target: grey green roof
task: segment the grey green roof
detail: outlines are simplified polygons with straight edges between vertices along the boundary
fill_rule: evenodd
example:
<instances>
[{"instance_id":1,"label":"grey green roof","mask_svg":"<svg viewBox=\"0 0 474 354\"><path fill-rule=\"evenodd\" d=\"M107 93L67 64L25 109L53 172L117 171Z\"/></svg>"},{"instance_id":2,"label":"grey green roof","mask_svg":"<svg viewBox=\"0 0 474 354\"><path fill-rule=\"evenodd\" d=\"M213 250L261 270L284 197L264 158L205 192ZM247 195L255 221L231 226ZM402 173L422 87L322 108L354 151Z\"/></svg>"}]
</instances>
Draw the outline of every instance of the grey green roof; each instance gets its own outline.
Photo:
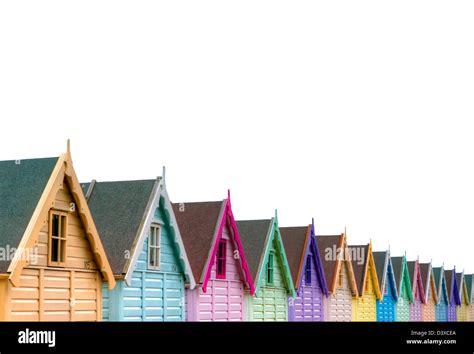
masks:
<instances>
[{"instance_id":1,"label":"grey green roof","mask_svg":"<svg viewBox=\"0 0 474 354\"><path fill-rule=\"evenodd\" d=\"M12 248L18 246L29 222L58 160L58 157L51 158L28 159L17 161L13 160L0 162L0 247L5 248L9 247ZM6 272L9 266L10 261L0 261L0 272Z\"/></svg>"},{"instance_id":2,"label":"grey green roof","mask_svg":"<svg viewBox=\"0 0 474 354\"><path fill-rule=\"evenodd\" d=\"M465 273L464 278L466 284L468 295L469 303L472 303L472 290L473 274L466 274Z\"/></svg>"},{"instance_id":3,"label":"grey green roof","mask_svg":"<svg viewBox=\"0 0 474 354\"><path fill-rule=\"evenodd\" d=\"M145 217L148 205L151 199L155 184L158 180L155 179L151 180L122 181L110 182L95 182L91 193L88 200L88 204L95 224L99 234L113 272L116 275L122 274L126 271L125 266L128 259L125 257L126 251L130 252L135 240L139 233L141 224ZM85 195L91 183L81 184Z\"/></svg>"},{"instance_id":4,"label":"grey green roof","mask_svg":"<svg viewBox=\"0 0 474 354\"><path fill-rule=\"evenodd\" d=\"M305 248L306 239L310 232L310 226L304 226L302 227L280 227L280 232L286 253L287 258L291 273L294 286L297 288L299 287L298 278L297 280L300 269L300 266L302 266L302 258L304 257L306 249Z\"/></svg>"},{"instance_id":5,"label":"grey green roof","mask_svg":"<svg viewBox=\"0 0 474 354\"><path fill-rule=\"evenodd\" d=\"M272 225L272 219L268 219L266 220L248 220L236 221L237 226L242 244L252 278L255 284L258 282L258 271L262 258L263 260L266 244L267 236Z\"/></svg>"}]
</instances>

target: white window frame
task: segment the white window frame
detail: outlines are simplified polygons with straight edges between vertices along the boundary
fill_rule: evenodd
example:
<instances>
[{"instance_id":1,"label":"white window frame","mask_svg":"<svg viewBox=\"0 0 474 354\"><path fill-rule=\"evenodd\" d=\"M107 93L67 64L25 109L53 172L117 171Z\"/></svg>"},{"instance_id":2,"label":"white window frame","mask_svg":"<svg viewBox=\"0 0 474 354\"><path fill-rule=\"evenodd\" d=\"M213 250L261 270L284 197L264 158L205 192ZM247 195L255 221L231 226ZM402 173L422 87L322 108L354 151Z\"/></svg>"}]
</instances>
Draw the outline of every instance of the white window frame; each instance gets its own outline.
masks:
<instances>
[{"instance_id":1,"label":"white window frame","mask_svg":"<svg viewBox=\"0 0 474 354\"><path fill-rule=\"evenodd\" d=\"M161 225L155 223L150 226L148 242L148 269L159 270L161 263ZM154 265L151 265L152 255L154 255L156 261ZM151 243L153 239L154 243Z\"/></svg>"}]
</instances>

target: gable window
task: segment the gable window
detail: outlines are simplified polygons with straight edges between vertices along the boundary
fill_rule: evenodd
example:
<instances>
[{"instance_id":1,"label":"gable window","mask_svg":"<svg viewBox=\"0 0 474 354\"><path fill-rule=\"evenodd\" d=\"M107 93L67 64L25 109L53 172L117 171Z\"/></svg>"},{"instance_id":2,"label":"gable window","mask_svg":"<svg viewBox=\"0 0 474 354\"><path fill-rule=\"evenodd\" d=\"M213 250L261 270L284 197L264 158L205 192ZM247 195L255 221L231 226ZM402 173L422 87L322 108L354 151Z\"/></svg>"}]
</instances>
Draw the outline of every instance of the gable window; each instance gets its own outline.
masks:
<instances>
[{"instance_id":1,"label":"gable window","mask_svg":"<svg viewBox=\"0 0 474 354\"><path fill-rule=\"evenodd\" d=\"M369 277L366 278L365 287L365 292L368 292L369 290Z\"/></svg>"},{"instance_id":2,"label":"gable window","mask_svg":"<svg viewBox=\"0 0 474 354\"><path fill-rule=\"evenodd\" d=\"M67 213L63 212L55 211L51 211L49 221L49 252L48 265L53 266L65 266L66 260L67 227L68 220L67 217Z\"/></svg>"},{"instance_id":3,"label":"gable window","mask_svg":"<svg viewBox=\"0 0 474 354\"><path fill-rule=\"evenodd\" d=\"M149 242L148 249L149 253L148 262L148 269L159 269L160 265L160 245L161 233L161 229L159 225L152 225L150 228Z\"/></svg>"},{"instance_id":4,"label":"gable window","mask_svg":"<svg viewBox=\"0 0 474 354\"><path fill-rule=\"evenodd\" d=\"M219 242L218 246L217 257L217 278L221 279L225 279L226 275L226 248L227 244L226 240L222 239Z\"/></svg>"},{"instance_id":5,"label":"gable window","mask_svg":"<svg viewBox=\"0 0 474 354\"><path fill-rule=\"evenodd\" d=\"M341 263L341 268L338 275L338 287L341 288L343 287L343 272L342 265Z\"/></svg>"},{"instance_id":6,"label":"gable window","mask_svg":"<svg viewBox=\"0 0 474 354\"><path fill-rule=\"evenodd\" d=\"M267 283L269 284L273 284L274 282L274 253L272 252L270 252L268 257L267 270Z\"/></svg>"},{"instance_id":7,"label":"gable window","mask_svg":"<svg viewBox=\"0 0 474 354\"><path fill-rule=\"evenodd\" d=\"M305 277L305 283L308 285L312 284L311 283L311 259L309 255L306 260Z\"/></svg>"}]
</instances>

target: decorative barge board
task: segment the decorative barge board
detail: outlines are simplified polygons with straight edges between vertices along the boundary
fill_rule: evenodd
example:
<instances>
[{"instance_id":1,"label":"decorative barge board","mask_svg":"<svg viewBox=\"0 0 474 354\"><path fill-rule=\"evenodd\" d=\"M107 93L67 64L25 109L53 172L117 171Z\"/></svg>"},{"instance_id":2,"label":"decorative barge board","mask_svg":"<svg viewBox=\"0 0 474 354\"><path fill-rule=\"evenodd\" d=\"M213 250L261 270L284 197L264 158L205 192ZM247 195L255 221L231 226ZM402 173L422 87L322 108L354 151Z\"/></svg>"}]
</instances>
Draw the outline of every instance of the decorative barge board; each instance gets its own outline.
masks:
<instances>
[{"instance_id":1,"label":"decorative barge board","mask_svg":"<svg viewBox=\"0 0 474 354\"><path fill-rule=\"evenodd\" d=\"M419 260L407 262L408 269L412 286L413 301L410 307L410 321L418 322L422 320L422 308L425 303L425 297L423 285L423 279L422 281L419 265Z\"/></svg>"},{"instance_id":2,"label":"decorative barge board","mask_svg":"<svg viewBox=\"0 0 474 354\"><path fill-rule=\"evenodd\" d=\"M461 322L465 322L470 320L469 305L469 300L467 287L465 281L464 272L460 273L456 273L456 281L458 285L459 289L460 304L457 308L457 321Z\"/></svg>"},{"instance_id":3,"label":"decorative barge board","mask_svg":"<svg viewBox=\"0 0 474 354\"><path fill-rule=\"evenodd\" d=\"M448 321L448 314L449 298L448 293L445 276L444 267L432 267L432 273L434 278L438 300L436 304L436 311L435 316L437 322L444 322Z\"/></svg>"},{"instance_id":4,"label":"decorative barge board","mask_svg":"<svg viewBox=\"0 0 474 354\"><path fill-rule=\"evenodd\" d=\"M0 261L0 320L7 321L100 321L102 317L102 284L106 281L110 289L116 285L113 274L84 196L73 167L68 141L68 151L59 157L21 160L0 162L0 247L4 249L15 248L14 257Z\"/></svg>"},{"instance_id":5,"label":"decorative barge board","mask_svg":"<svg viewBox=\"0 0 474 354\"><path fill-rule=\"evenodd\" d=\"M349 252L355 277L357 288L358 286L358 296L352 298L352 320L362 322L373 322L377 321L376 307L376 303L382 299L380 288L372 252L372 244L370 243L366 245L359 245L349 246Z\"/></svg>"},{"instance_id":6,"label":"decorative barge board","mask_svg":"<svg viewBox=\"0 0 474 354\"><path fill-rule=\"evenodd\" d=\"M255 295L252 297L248 291L245 292L245 319L249 321L288 321L288 297L295 298L295 291L290 270L279 230L277 217L275 212L275 217L267 220L256 220L238 221L236 222L255 288Z\"/></svg>"},{"instance_id":7,"label":"decorative barge board","mask_svg":"<svg viewBox=\"0 0 474 354\"><path fill-rule=\"evenodd\" d=\"M410 321L410 306L413 302L413 297L411 285L410 277L405 256L401 257L392 257L392 261L397 288L398 297L396 307L396 321L401 322L405 322Z\"/></svg>"},{"instance_id":8,"label":"decorative barge board","mask_svg":"<svg viewBox=\"0 0 474 354\"><path fill-rule=\"evenodd\" d=\"M111 291L103 290L103 319L111 321L185 321L184 295L186 285L193 289L195 283L167 192L164 177L151 180L100 182L94 181L83 185L93 217L100 233L118 285Z\"/></svg>"},{"instance_id":9,"label":"decorative barge board","mask_svg":"<svg viewBox=\"0 0 474 354\"><path fill-rule=\"evenodd\" d=\"M358 296L357 288L351 261L350 262L345 232L344 234L333 236L316 236L316 237L324 272L328 287L328 295L325 299L324 306L325 321L332 321L347 322L352 321L352 298Z\"/></svg>"},{"instance_id":10,"label":"decorative barge board","mask_svg":"<svg viewBox=\"0 0 474 354\"><path fill-rule=\"evenodd\" d=\"M436 287L434 278L432 270L432 263L420 263L419 267L424 288L425 296L425 303L422 307L422 321L427 322L431 322L436 321L436 305L438 301Z\"/></svg>"},{"instance_id":11,"label":"decorative barge board","mask_svg":"<svg viewBox=\"0 0 474 354\"><path fill-rule=\"evenodd\" d=\"M289 308L288 317L288 321L323 321L324 317L324 313L323 302L328 292L318 248L314 234L314 224L300 227L288 227L280 228L280 230L291 271L293 283L295 284L296 298L288 297Z\"/></svg>"},{"instance_id":12,"label":"decorative barge board","mask_svg":"<svg viewBox=\"0 0 474 354\"><path fill-rule=\"evenodd\" d=\"M390 255L390 251L377 252L373 252L373 256L377 273L377 277L379 281L381 296L382 294L382 299L377 299L377 304L376 308L377 312L377 322L392 322L396 321L396 305L398 296L397 291L396 282L393 270L393 266Z\"/></svg>"},{"instance_id":13,"label":"decorative barge board","mask_svg":"<svg viewBox=\"0 0 474 354\"><path fill-rule=\"evenodd\" d=\"M448 291L448 299L449 303L448 308L448 319L447 317L448 322L456 322L457 318L456 307L461 305L458 285L457 282L455 268L451 270L445 270L445 274L446 284Z\"/></svg>"},{"instance_id":14,"label":"decorative barge board","mask_svg":"<svg viewBox=\"0 0 474 354\"><path fill-rule=\"evenodd\" d=\"M191 268L196 284L195 289L186 289L186 308L188 321L244 321L244 290L248 288L250 296L254 296L254 286L233 214L229 197L223 201L207 202L173 203L173 208L190 262Z\"/></svg>"}]
</instances>

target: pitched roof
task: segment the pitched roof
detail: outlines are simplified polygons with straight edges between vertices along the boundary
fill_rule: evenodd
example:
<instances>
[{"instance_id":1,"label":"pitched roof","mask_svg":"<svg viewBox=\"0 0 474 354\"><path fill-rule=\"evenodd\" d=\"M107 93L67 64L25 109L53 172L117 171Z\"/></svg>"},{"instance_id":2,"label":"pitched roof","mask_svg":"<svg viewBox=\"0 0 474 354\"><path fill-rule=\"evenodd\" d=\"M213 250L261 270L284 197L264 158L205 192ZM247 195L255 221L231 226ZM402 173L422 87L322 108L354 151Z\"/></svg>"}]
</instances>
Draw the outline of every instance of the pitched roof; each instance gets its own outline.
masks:
<instances>
[{"instance_id":1,"label":"pitched roof","mask_svg":"<svg viewBox=\"0 0 474 354\"><path fill-rule=\"evenodd\" d=\"M450 302L451 300L451 296L453 295L454 291L453 285L454 287L453 281L454 281L453 277L453 273L454 273L452 269L445 269L444 272L444 279L446 279L446 287L448 290L448 297Z\"/></svg>"},{"instance_id":2,"label":"pitched roof","mask_svg":"<svg viewBox=\"0 0 474 354\"><path fill-rule=\"evenodd\" d=\"M423 283L425 287L428 286L429 286L429 281L428 276L429 278L430 263L419 263L419 268L422 280L422 284Z\"/></svg>"},{"instance_id":3,"label":"pitched roof","mask_svg":"<svg viewBox=\"0 0 474 354\"><path fill-rule=\"evenodd\" d=\"M88 200L88 204L91 211L94 222L98 230L108 258L114 274L121 274L125 273L125 266L128 259L124 256L125 252L131 250L141 228L154 187L157 180L151 180L122 181L110 182L95 182L91 193ZM87 193L90 183L82 183L83 193Z\"/></svg>"},{"instance_id":4,"label":"pitched roof","mask_svg":"<svg viewBox=\"0 0 474 354\"><path fill-rule=\"evenodd\" d=\"M248 264L250 272L255 283L257 283L258 272L260 263L263 258L268 234L272 225L272 219L267 219L263 220L246 220L236 221L237 226Z\"/></svg>"},{"instance_id":5,"label":"pitched roof","mask_svg":"<svg viewBox=\"0 0 474 354\"><path fill-rule=\"evenodd\" d=\"M359 294L361 294L364 287L364 282L366 269L367 269L366 265L368 261L368 254L369 244L365 245L352 245L348 246L351 258L352 267L354 272L354 275L358 289ZM352 259L354 255L358 255L362 252L362 261L358 259Z\"/></svg>"},{"instance_id":6,"label":"pitched roof","mask_svg":"<svg viewBox=\"0 0 474 354\"><path fill-rule=\"evenodd\" d=\"M463 277L463 273L456 273L456 281L460 294L462 294L462 287Z\"/></svg>"},{"instance_id":7,"label":"pitched roof","mask_svg":"<svg viewBox=\"0 0 474 354\"><path fill-rule=\"evenodd\" d=\"M218 224L219 226L221 212L225 206L226 200L221 201L201 202L172 203L173 210L176 218L183 241L193 273L196 283L202 282L201 277L209 256Z\"/></svg>"},{"instance_id":8,"label":"pitched roof","mask_svg":"<svg viewBox=\"0 0 474 354\"><path fill-rule=\"evenodd\" d=\"M402 270L403 272L403 257L391 257L393 267L393 271L396 282L397 290L397 292L400 292L402 279L403 275Z\"/></svg>"},{"instance_id":9,"label":"pitched roof","mask_svg":"<svg viewBox=\"0 0 474 354\"><path fill-rule=\"evenodd\" d=\"M58 161L58 157L49 158L28 159L17 161L13 160L0 162L0 247L4 248L11 247L17 247L21 240L23 235L36 207ZM6 272L11 261L0 261L0 272Z\"/></svg>"},{"instance_id":10,"label":"pitched roof","mask_svg":"<svg viewBox=\"0 0 474 354\"><path fill-rule=\"evenodd\" d=\"M334 283L334 278L336 275L336 271L337 261L336 256L338 255L333 255L333 257L326 258L326 254L327 250L332 250L336 249L340 246L341 240L342 235L330 235L328 236L316 236L316 240L317 242L323 269L327 285L332 291L332 286Z\"/></svg>"},{"instance_id":11,"label":"pitched roof","mask_svg":"<svg viewBox=\"0 0 474 354\"><path fill-rule=\"evenodd\" d=\"M414 281L415 269L416 265L416 261L407 261L408 272L410 277L410 282L412 285L413 287Z\"/></svg>"},{"instance_id":12,"label":"pitched roof","mask_svg":"<svg viewBox=\"0 0 474 354\"><path fill-rule=\"evenodd\" d=\"M386 277L387 273L385 267L387 260L388 256L388 252L386 251L379 251L371 253L373 254L373 256L377 275L377 277L379 280L380 289L383 294L383 288L382 288L385 281L386 281Z\"/></svg>"},{"instance_id":13,"label":"pitched roof","mask_svg":"<svg viewBox=\"0 0 474 354\"><path fill-rule=\"evenodd\" d=\"M299 288L298 280L298 276L302 262L302 258L304 255L307 237L310 231L310 226L304 226L302 227L280 227L280 234L281 234L289 265L292 276L292 278L295 288Z\"/></svg>"}]
</instances>

